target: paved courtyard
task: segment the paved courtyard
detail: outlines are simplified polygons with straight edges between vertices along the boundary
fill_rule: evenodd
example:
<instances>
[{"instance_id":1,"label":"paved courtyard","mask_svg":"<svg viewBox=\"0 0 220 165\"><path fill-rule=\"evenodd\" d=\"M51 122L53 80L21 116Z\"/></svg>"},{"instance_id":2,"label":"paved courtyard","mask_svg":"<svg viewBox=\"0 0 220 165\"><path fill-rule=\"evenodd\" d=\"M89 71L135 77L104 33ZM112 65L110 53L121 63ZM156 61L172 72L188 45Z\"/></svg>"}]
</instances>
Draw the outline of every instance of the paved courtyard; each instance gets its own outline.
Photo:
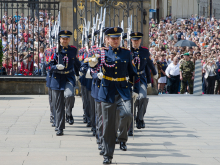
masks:
<instances>
[{"instance_id":1,"label":"paved courtyard","mask_svg":"<svg viewBox=\"0 0 220 165\"><path fill-rule=\"evenodd\" d=\"M119 145L116 145L116 149L114 155L113 163L119 165L213 165L220 165L220 96L208 96L170 95L161 95L159 96L150 96L150 101L145 119L146 129L135 130L135 139L129 137L128 144L128 150L126 152L119 150ZM81 99L77 97L75 107L73 111L75 122L72 126L66 124L65 135L61 137L57 137L54 130L49 122L49 111L48 96L42 95L28 95L26 96L0 96L0 165L97 165L102 164L103 158L99 154L97 147L96 141L91 132L82 121L83 112Z\"/></svg>"}]
</instances>

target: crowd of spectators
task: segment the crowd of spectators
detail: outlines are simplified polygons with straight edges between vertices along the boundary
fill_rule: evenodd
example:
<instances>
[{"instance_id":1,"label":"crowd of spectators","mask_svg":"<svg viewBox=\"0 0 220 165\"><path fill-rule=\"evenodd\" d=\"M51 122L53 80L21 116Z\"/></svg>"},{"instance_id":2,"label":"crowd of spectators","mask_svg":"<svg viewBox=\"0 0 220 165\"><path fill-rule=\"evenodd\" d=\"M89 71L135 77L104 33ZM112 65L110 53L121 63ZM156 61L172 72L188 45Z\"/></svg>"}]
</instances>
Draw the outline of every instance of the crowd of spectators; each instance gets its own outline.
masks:
<instances>
[{"instance_id":1,"label":"crowd of spectators","mask_svg":"<svg viewBox=\"0 0 220 165\"><path fill-rule=\"evenodd\" d=\"M43 54L45 49L49 46L49 33L48 35L49 27L49 21L53 28L53 24L57 18L52 15L48 14L48 10L39 10L39 14L35 13L35 17L28 16L24 16L24 13L19 14L17 10L14 16L12 15L8 16L8 12L4 12L4 16L0 20L0 39L2 40L3 52L3 62L0 74L15 75L46 75L42 70L43 65L45 58Z\"/></svg>"},{"instance_id":2,"label":"crowd of spectators","mask_svg":"<svg viewBox=\"0 0 220 165\"><path fill-rule=\"evenodd\" d=\"M203 94L220 94L220 28L220 20L215 19L214 17L210 18L198 17L197 15L193 16L192 14L191 18L185 19L178 19L178 21L175 21L168 17L164 20L162 20L157 24L153 18L149 23L149 38L150 42L149 47L150 54L155 66L158 71L160 77L158 81L152 79L154 87L158 89L159 94L171 93L169 92L174 90L177 94L180 90L180 81L178 86L171 86L176 89L166 88L167 81L169 81L170 77L168 74L167 67L174 69L175 76L179 76L179 64L184 61L184 54L189 53L190 59L194 64L196 60L200 59L202 64L202 73ZM174 45L181 40L189 40L195 42L197 46L189 47L175 47ZM177 61L177 63L173 65L173 61ZM189 94L188 88L186 90Z\"/></svg>"}]
</instances>

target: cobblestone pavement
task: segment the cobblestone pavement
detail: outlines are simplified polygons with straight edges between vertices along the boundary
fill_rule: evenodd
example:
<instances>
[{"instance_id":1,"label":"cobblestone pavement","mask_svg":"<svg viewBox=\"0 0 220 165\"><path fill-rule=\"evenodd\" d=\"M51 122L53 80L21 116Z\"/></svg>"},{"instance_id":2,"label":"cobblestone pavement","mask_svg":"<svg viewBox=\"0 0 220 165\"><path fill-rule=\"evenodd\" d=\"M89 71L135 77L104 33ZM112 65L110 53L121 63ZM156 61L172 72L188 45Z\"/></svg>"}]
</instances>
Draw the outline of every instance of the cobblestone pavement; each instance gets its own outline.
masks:
<instances>
[{"instance_id":1,"label":"cobblestone pavement","mask_svg":"<svg viewBox=\"0 0 220 165\"><path fill-rule=\"evenodd\" d=\"M135 139L129 137L128 144L128 150L126 152L119 150L119 145L116 145L116 149L114 155L113 163L121 165L216 165L220 165L220 96L200 96L178 95L161 95L159 96L150 96L150 101L145 119L146 129L135 130ZM49 122L49 111L48 96L43 95L9 96L1 96L0 97L0 165L97 165L102 164L103 159L99 154L98 147L90 129L82 121L83 110L82 109L82 103L80 97L76 97L76 104L73 113L75 123L71 126L66 123L66 128L62 137L57 137L54 130Z\"/></svg>"}]
</instances>

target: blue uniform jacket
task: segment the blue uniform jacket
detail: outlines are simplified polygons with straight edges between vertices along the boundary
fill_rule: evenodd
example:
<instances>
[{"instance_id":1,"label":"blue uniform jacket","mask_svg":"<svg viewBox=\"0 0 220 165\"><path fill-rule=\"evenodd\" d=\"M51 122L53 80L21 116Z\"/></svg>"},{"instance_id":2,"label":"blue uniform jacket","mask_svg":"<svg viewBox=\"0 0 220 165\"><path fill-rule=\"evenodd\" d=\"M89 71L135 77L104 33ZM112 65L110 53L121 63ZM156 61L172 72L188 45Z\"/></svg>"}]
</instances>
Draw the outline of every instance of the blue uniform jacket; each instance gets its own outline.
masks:
<instances>
[{"instance_id":1,"label":"blue uniform jacket","mask_svg":"<svg viewBox=\"0 0 220 165\"><path fill-rule=\"evenodd\" d=\"M137 76L137 71L135 67L132 63L132 56L130 51L125 49L119 48L113 50L111 46L109 46L109 48L104 50L105 52L105 57L104 62L107 64L103 64L102 70L103 74L104 75L113 78L123 78L129 75L129 78L132 83L133 79L133 76ZM130 90L128 86L128 82L126 80L124 81L111 81L103 78L101 81L100 88L98 95L98 99L103 102L114 103L116 91L119 93L123 100L130 100L131 98ZM134 86L134 91L139 94L140 85L141 84L137 82ZM115 64L114 68L109 66L112 65Z\"/></svg>"},{"instance_id":2,"label":"blue uniform jacket","mask_svg":"<svg viewBox=\"0 0 220 165\"><path fill-rule=\"evenodd\" d=\"M74 86L75 86L75 73L77 77L79 74L80 63L77 57L77 48L73 46L69 46L66 48L61 46L60 51L62 55L64 63L65 68L63 70L59 70L56 68L58 56L55 53L54 58L53 64L51 67L50 71L52 74L51 78L51 82L50 86L52 90L65 90L65 86L68 81ZM70 73L64 74L56 73L57 71L60 72L60 71L65 72L71 71Z\"/></svg>"},{"instance_id":3,"label":"blue uniform jacket","mask_svg":"<svg viewBox=\"0 0 220 165\"><path fill-rule=\"evenodd\" d=\"M81 56L80 59L81 57L81 62L80 60L81 64L80 70L81 72L81 69L84 63L84 59L86 58L86 53L84 52L85 50L85 48L82 48L79 53L79 56ZM81 85L86 86L86 79L84 74L81 76L80 76L79 80L81 84Z\"/></svg>"},{"instance_id":4,"label":"blue uniform jacket","mask_svg":"<svg viewBox=\"0 0 220 165\"><path fill-rule=\"evenodd\" d=\"M52 54L56 51L55 50L54 48L50 49L45 50L45 56L47 60L44 62L44 65L46 69L48 72L47 71L46 81L46 85L49 89L50 88L51 80L52 73L48 71L51 69L49 68L53 65L51 64L54 62L49 59L54 55Z\"/></svg>"},{"instance_id":5,"label":"blue uniform jacket","mask_svg":"<svg viewBox=\"0 0 220 165\"><path fill-rule=\"evenodd\" d=\"M151 83L150 76L150 70L152 71L153 75L156 75L157 73L155 68L153 64L153 62L150 58L150 54L148 49L145 47L139 47L139 49L136 49L132 48L133 56L135 64L137 69L138 75L138 77L140 77L141 84L142 82L146 87L147 89L147 83ZM139 57L140 59L140 66L138 66L138 60L135 60L136 57ZM143 70L143 73L140 74L140 72L142 72Z\"/></svg>"}]
</instances>

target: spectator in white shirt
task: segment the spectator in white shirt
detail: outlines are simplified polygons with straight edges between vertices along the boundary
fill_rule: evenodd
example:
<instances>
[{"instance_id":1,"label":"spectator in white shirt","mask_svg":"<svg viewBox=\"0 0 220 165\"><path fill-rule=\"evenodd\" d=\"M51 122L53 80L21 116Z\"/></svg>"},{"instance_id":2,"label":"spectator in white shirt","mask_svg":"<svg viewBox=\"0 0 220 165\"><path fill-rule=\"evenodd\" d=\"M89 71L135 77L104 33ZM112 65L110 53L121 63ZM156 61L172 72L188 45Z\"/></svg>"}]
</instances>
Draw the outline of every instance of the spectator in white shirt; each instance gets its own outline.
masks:
<instances>
[{"instance_id":1,"label":"spectator in white shirt","mask_svg":"<svg viewBox=\"0 0 220 165\"><path fill-rule=\"evenodd\" d=\"M178 88L180 83L180 79L179 66L178 59L179 58L175 57L174 56L173 63L170 63L167 68L165 72L168 78L167 85L167 89L170 95L171 94L177 94L178 92Z\"/></svg>"}]
</instances>

